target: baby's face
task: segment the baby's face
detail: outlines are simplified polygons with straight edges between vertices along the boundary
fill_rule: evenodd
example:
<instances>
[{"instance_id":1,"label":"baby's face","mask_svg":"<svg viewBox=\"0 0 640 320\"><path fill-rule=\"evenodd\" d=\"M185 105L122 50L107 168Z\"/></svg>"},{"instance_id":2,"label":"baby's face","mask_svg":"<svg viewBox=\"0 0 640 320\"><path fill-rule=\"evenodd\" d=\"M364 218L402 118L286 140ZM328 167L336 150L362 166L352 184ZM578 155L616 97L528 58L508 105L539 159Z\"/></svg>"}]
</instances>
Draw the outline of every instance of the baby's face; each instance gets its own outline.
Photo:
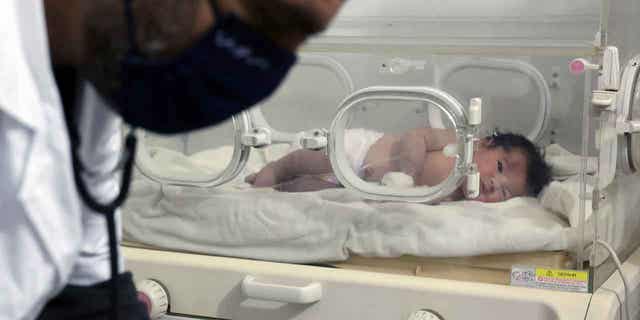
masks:
<instances>
[{"instance_id":1,"label":"baby's face","mask_svg":"<svg viewBox=\"0 0 640 320\"><path fill-rule=\"evenodd\" d=\"M489 148L482 145L475 154L474 158L476 162L480 176L480 196L474 200L485 202L495 202L504 201L514 197L525 195L527 193L526 182L526 174L527 160L523 152L517 148L507 152L501 147Z\"/></svg>"}]
</instances>

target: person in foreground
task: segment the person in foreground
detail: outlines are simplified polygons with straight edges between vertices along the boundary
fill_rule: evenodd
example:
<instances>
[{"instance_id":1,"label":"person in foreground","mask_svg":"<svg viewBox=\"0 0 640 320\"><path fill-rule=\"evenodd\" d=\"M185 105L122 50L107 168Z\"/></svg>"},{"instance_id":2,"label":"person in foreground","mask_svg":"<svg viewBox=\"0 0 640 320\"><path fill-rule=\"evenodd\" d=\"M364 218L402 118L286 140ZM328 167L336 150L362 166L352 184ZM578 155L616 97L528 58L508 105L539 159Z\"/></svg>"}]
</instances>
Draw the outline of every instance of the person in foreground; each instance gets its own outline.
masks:
<instances>
[{"instance_id":1,"label":"person in foreground","mask_svg":"<svg viewBox=\"0 0 640 320\"><path fill-rule=\"evenodd\" d=\"M131 274L125 271L118 252L120 221L118 207L126 198L135 147L135 134L128 135L122 149L121 119L128 125L159 133L179 133L217 124L268 97L278 86L296 61L296 50L309 37L323 30L342 5L340 0L1 0L0 5L0 172L4 179L0 188L0 275L0 320L61 319L149 319L144 306L137 300Z\"/></svg>"},{"instance_id":2,"label":"person in foreground","mask_svg":"<svg viewBox=\"0 0 640 320\"><path fill-rule=\"evenodd\" d=\"M387 172L401 172L412 177L415 186L434 186L444 181L452 170L456 160L443 154L443 149L448 145L455 142L454 130L423 128L419 128L400 134L383 134L368 130L358 129L348 130L345 135L345 147L353 170L365 181L379 182ZM522 135L510 133L496 133L478 141L474 157L480 176L480 196L474 200L485 202L498 202L521 196L536 196L551 180L550 169L534 144ZM274 187L280 191L299 192L341 187L333 176L330 162L325 152L301 149L291 152L278 160L268 164L258 172L248 176L245 180L255 187ZM465 183L445 200L464 200Z\"/></svg>"}]
</instances>

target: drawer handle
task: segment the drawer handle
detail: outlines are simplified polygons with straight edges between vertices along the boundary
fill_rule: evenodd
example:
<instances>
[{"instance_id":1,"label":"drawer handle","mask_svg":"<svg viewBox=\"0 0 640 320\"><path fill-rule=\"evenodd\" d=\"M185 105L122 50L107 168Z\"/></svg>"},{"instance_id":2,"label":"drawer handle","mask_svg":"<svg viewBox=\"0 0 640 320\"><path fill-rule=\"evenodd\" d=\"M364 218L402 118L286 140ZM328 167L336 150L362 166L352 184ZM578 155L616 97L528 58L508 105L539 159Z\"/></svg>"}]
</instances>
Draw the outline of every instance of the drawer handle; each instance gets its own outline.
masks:
<instances>
[{"instance_id":1,"label":"drawer handle","mask_svg":"<svg viewBox=\"0 0 640 320\"><path fill-rule=\"evenodd\" d=\"M301 304L307 304L319 301L322 297L322 285L318 282L313 282L305 286L293 286L278 284L261 282L257 280L253 276L247 275L243 280L241 285L242 291L247 297L255 299L290 303Z\"/></svg>"}]
</instances>

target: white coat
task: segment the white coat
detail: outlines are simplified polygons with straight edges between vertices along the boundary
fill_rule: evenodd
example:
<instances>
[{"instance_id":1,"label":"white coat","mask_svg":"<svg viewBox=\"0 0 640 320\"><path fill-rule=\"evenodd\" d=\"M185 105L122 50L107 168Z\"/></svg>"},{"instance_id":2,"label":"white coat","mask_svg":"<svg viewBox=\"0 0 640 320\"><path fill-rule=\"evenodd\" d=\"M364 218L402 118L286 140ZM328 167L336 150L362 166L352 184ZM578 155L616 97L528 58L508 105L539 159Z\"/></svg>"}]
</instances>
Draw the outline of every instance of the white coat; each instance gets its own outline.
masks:
<instances>
[{"instance_id":1,"label":"white coat","mask_svg":"<svg viewBox=\"0 0 640 320\"><path fill-rule=\"evenodd\" d=\"M0 5L0 178L0 311L0 319L34 319L44 305L67 285L90 285L109 279L108 243L104 218L88 210L80 200L74 184L68 137L61 103L51 68L42 0L1 0ZM111 173L117 162L120 143L118 120L90 88L85 86L85 92L81 134L83 148L81 155L91 174L88 184L96 198L106 200L113 198L118 192L118 180Z\"/></svg>"}]
</instances>

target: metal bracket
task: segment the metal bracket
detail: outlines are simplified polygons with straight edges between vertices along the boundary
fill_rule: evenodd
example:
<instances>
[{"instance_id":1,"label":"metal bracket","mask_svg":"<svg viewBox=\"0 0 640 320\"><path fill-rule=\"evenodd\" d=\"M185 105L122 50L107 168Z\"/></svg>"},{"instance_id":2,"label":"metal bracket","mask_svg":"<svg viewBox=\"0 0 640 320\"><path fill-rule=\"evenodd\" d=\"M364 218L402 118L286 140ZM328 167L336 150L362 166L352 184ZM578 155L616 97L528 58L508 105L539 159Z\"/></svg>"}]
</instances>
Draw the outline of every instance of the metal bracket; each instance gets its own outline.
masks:
<instances>
[{"instance_id":1,"label":"metal bracket","mask_svg":"<svg viewBox=\"0 0 640 320\"><path fill-rule=\"evenodd\" d=\"M266 128L255 128L250 131L243 134L241 138L241 143L246 146L257 148L263 147L272 144L271 137L271 131Z\"/></svg>"},{"instance_id":2,"label":"metal bracket","mask_svg":"<svg viewBox=\"0 0 640 320\"><path fill-rule=\"evenodd\" d=\"M302 148L307 149L314 150L318 150L326 147L328 142L328 130L324 129L316 129L304 132L300 138L299 142Z\"/></svg>"}]
</instances>

